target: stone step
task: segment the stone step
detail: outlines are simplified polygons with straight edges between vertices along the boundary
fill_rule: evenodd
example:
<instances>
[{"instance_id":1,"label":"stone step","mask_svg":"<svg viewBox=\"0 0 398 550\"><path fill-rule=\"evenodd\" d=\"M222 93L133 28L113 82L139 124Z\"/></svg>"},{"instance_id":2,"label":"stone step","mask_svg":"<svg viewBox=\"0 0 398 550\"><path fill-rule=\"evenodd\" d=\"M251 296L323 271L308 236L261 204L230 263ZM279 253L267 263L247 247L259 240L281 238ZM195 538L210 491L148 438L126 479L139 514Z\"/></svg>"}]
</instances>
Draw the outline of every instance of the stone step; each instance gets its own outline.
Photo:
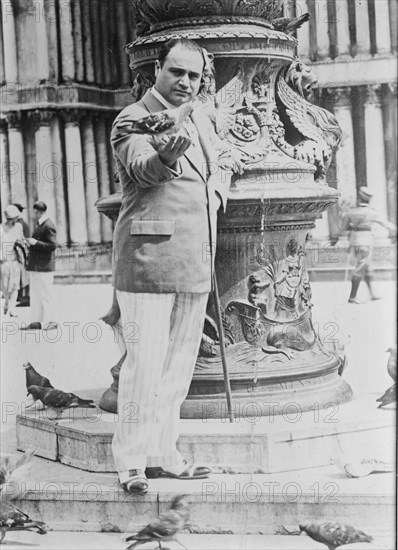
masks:
<instances>
[{"instance_id":1,"label":"stone step","mask_svg":"<svg viewBox=\"0 0 398 550\"><path fill-rule=\"evenodd\" d=\"M189 534L183 533L177 538L190 550L269 550L324 550L325 546L305 536L249 535L241 535ZM127 545L124 541L127 535L112 533L78 533L66 531L67 532L50 532L45 536L25 532L9 533L4 541L12 544L13 550L23 550L33 545L39 550L43 549L54 550L69 550L69 548L91 550L125 550ZM373 543L349 545L350 550L370 550L378 548L388 550L394 550L394 539L378 536ZM176 542L168 542L167 546L170 550L181 549ZM156 546L148 544L144 547L148 550Z\"/></svg>"},{"instance_id":2,"label":"stone step","mask_svg":"<svg viewBox=\"0 0 398 550\"><path fill-rule=\"evenodd\" d=\"M208 464L216 473L272 473L329 465L331 456L343 454L350 457L353 453L361 457L374 454L375 449L384 460L394 461L395 421L395 410L378 409L375 401L368 399L358 399L343 405L331 403L323 407L314 402L313 411L301 412L298 404L293 402L282 408L276 403L256 403L254 395L252 403L240 412L234 423L229 423L226 409L221 419L207 419L205 410L203 420L181 420L178 449L189 461ZM118 420L117 416L98 409L71 409L64 412L61 420L50 420L48 410L22 411L17 417L17 448L22 451L35 447L37 455L69 465L93 472L114 472L111 442ZM87 390L79 393L82 397L91 398L97 402L103 390ZM262 417L265 407L270 414ZM373 441L373 451L369 447L369 441Z\"/></svg>"},{"instance_id":3,"label":"stone step","mask_svg":"<svg viewBox=\"0 0 398 550\"><path fill-rule=\"evenodd\" d=\"M337 521L344 521L375 535L385 537L391 535L394 529L395 511L394 473L375 474L362 478L347 478L334 466L276 474L213 474L210 478L202 480L187 480L161 479L149 480L149 492L145 495L126 494L119 486L116 474L90 473L35 457L32 475L22 486L23 498L16 502L21 509L32 516L47 522L52 530L111 532L133 532L141 528L152 518L168 508L173 497L177 494L189 494L191 504L191 528L194 533L257 534L271 535L278 534L282 525L290 531L297 529L300 520L325 518Z\"/></svg>"}]
</instances>

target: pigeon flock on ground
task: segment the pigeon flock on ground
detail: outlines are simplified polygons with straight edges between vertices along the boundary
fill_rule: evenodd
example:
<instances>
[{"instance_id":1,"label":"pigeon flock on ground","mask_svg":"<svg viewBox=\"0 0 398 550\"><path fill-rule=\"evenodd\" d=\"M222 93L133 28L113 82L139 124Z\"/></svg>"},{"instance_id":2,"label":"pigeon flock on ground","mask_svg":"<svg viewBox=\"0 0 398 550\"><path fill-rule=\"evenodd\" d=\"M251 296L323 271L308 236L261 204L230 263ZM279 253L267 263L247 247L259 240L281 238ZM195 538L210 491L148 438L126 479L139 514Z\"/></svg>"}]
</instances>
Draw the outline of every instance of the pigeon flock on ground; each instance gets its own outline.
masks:
<instances>
[{"instance_id":1,"label":"pigeon flock on ground","mask_svg":"<svg viewBox=\"0 0 398 550\"><path fill-rule=\"evenodd\" d=\"M28 362L23 365L26 375L26 380L27 396L31 398L31 403L28 402L27 409L31 408L37 401L41 402L42 406L53 412L55 420L61 418L63 411L70 408L97 408L92 399L83 399L73 393L67 392L54 388L49 379L43 376L35 370L35 368Z\"/></svg>"}]
</instances>

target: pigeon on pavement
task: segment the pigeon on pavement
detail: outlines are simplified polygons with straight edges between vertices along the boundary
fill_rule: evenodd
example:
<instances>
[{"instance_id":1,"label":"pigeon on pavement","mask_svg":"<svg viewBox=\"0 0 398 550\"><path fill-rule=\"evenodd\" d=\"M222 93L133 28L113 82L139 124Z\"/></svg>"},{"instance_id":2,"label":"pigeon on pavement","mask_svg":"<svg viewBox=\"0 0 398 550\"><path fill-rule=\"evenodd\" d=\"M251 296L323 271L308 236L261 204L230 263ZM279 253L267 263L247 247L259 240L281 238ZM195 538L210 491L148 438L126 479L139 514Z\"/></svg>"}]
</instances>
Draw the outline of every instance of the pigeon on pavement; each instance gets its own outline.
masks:
<instances>
[{"instance_id":1,"label":"pigeon on pavement","mask_svg":"<svg viewBox=\"0 0 398 550\"><path fill-rule=\"evenodd\" d=\"M45 523L41 521L34 521L26 514L20 510L13 504L10 502L0 502L0 545L8 531L37 530L38 533L43 535L47 533Z\"/></svg>"},{"instance_id":2,"label":"pigeon on pavement","mask_svg":"<svg viewBox=\"0 0 398 550\"><path fill-rule=\"evenodd\" d=\"M127 538L126 542L135 541L127 547L127 550L131 550L146 543L156 541L161 549L161 542L174 540L182 546L182 543L175 538L178 532L182 530L187 524L189 517L189 504L187 495L177 495L172 502L169 510L151 522L138 533Z\"/></svg>"},{"instance_id":3,"label":"pigeon on pavement","mask_svg":"<svg viewBox=\"0 0 398 550\"><path fill-rule=\"evenodd\" d=\"M129 134L142 134L159 135L164 133L171 134L177 133L180 129L184 121L191 113L194 107L193 102L183 103L179 108L163 110L138 120L133 120L128 116L119 118L116 124L116 139L124 137Z\"/></svg>"},{"instance_id":4,"label":"pigeon on pavement","mask_svg":"<svg viewBox=\"0 0 398 550\"><path fill-rule=\"evenodd\" d=\"M310 13L306 13L298 17L293 18L285 17L278 18L273 20L272 24L275 30L289 34L293 32L297 29L301 27L305 22L309 21L310 17Z\"/></svg>"},{"instance_id":5,"label":"pigeon on pavement","mask_svg":"<svg viewBox=\"0 0 398 550\"><path fill-rule=\"evenodd\" d=\"M304 531L308 535L315 541L325 544L329 550L334 550L339 547L345 545L360 542L372 542L373 538L361 531L347 524L331 521L329 522L320 520L316 521L303 522L299 524L300 531Z\"/></svg>"},{"instance_id":6,"label":"pigeon on pavement","mask_svg":"<svg viewBox=\"0 0 398 550\"><path fill-rule=\"evenodd\" d=\"M32 397L34 401L40 400L46 408L55 411L58 419L62 414L63 410L70 408L75 408L79 407L84 408L96 408L93 399L83 399L72 393L67 393L57 389L47 388L35 385L33 385L28 388L28 396Z\"/></svg>"},{"instance_id":7,"label":"pigeon on pavement","mask_svg":"<svg viewBox=\"0 0 398 550\"><path fill-rule=\"evenodd\" d=\"M54 388L49 379L39 374L34 368L30 362L23 363L23 368L25 369L26 379L26 389L33 385L45 387L50 388Z\"/></svg>"},{"instance_id":8,"label":"pigeon on pavement","mask_svg":"<svg viewBox=\"0 0 398 550\"><path fill-rule=\"evenodd\" d=\"M387 364L387 369L388 373L394 381L394 384L386 390L384 394L375 401L380 403L377 408L381 408L385 406L396 402L396 383L397 379L396 356L396 349L390 348L386 351L390 353L390 355Z\"/></svg>"}]
</instances>

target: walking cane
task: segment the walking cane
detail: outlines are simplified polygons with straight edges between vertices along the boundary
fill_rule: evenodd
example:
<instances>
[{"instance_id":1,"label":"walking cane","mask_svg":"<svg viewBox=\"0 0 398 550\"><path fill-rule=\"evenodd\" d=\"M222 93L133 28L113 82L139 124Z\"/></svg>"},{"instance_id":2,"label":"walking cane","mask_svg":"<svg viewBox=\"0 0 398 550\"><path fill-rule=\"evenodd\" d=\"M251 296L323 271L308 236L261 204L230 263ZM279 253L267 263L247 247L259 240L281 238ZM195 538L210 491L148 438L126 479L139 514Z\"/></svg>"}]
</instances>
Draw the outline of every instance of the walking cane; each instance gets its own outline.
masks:
<instances>
[{"instance_id":1,"label":"walking cane","mask_svg":"<svg viewBox=\"0 0 398 550\"><path fill-rule=\"evenodd\" d=\"M220 345L220 349L223 371L224 377L225 387L228 412L230 422L234 422L234 415L232 405L232 401L231 390L226 357L225 348L225 341L223 324L222 319L220 302L217 283L216 276L214 272L214 289L213 294L216 313L217 322L219 334Z\"/></svg>"}]
</instances>

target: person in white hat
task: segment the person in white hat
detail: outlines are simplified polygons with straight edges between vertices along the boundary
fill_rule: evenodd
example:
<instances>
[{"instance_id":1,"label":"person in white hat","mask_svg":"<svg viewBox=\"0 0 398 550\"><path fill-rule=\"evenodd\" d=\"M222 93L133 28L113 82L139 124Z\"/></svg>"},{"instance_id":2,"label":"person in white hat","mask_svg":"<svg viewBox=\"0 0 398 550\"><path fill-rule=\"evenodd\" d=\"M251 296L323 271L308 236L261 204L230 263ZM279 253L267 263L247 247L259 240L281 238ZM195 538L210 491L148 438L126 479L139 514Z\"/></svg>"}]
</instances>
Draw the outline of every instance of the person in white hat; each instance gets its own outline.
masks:
<instances>
[{"instance_id":1,"label":"person in white hat","mask_svg":"<svg viewBox=\"0 0 398 550\"><path fill-rule=\"evenodd\" d=\"M16 244L24 240L23 232L21 224L17 223L20 213L17 207L13 205L8 205L4 212L4 221L0 227L1 239L0 255L1 269L1 288L5 300L4 309L4 314L8 313L10 317L17 317L15 310L18 291L20 286L21 272L21 264L17 253Z\"/></svg>"},{"instance_id":2,"label":"person in white hat","mask_svg":"<svg viewBox=\"0 0 398 550\"><path fill-rule=\"evenodd\" d=\"M383 217L373 208L369 204L374 194L366 187L361 187L358 192L359 205L351 210L345 217L343 222L344 228L349 231L349 252L353 254L355 258L356 264L351 283L351 291L348 302L354 304L358 304L362 303L357 299L357 294L360 283L364 278L369 290L371 300L377 300L380 298L375 295L373 287L373 268L372 257L374 241L373 230L374 223L381 225L390 231L390 237L395 236L396 226Z\"/></svg>"}]
</instances>

